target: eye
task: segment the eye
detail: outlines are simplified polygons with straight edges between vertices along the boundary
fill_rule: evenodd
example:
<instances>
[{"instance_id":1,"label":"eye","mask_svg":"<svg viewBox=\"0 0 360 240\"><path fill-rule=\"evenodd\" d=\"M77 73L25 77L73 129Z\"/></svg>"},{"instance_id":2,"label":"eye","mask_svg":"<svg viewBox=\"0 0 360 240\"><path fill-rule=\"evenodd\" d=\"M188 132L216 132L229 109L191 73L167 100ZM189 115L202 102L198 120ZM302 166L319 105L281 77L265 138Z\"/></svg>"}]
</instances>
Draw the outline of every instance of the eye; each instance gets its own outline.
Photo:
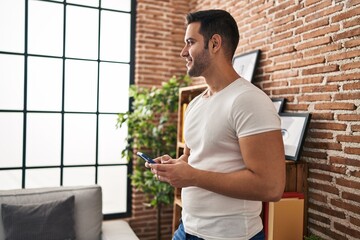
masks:
<instances>
[{"instance_id":1,"label":"eye","mask_svg":"<svg viewBox=\"0 0 360 240\"><path fill-rule=\"evenodd\" d=\"M186 44L190 46L194 44L194 41L190 39L189 38L186 42Z\"/></svg>"}]
</instances>

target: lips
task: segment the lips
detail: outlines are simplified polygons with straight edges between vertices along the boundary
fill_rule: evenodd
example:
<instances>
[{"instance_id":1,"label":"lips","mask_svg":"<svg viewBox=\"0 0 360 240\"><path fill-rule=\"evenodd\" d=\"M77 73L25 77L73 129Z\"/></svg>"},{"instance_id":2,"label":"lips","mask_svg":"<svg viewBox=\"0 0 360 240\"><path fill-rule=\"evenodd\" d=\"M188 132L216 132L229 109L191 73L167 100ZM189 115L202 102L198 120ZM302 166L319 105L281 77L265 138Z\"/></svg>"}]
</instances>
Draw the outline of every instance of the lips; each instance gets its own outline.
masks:
<instances>
[{"instance_id":1,"label":"lips","mask_svg":"<svg viewBox=\"0 0 360 240\"><path fill-rule=\"evenodd\" d=\"M186 59L186 63L187 61L186 66L189 68L192 62L192 60L190 59Z\"/></svg>"}]
</instances>

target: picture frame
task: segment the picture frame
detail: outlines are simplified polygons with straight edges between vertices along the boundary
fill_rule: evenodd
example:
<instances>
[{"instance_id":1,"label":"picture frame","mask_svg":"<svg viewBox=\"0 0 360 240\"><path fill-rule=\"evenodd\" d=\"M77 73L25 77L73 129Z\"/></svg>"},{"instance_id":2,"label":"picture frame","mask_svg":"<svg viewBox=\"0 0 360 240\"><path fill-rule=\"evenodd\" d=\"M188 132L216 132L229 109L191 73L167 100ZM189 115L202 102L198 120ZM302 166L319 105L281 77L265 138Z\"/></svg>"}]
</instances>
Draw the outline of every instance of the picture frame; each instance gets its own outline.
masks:
<instances>
[{"instance_id":1,"label":"picture frame","mask_svg":"<svg viewBox=\"0 0 360 240\"><path fill-rule=\"evenodd\" d=\"M255 50L242 54L238 55L233 58L233 66L236 71L239 75L245 79L250 82L252 82L256 66L257 66L259 59L260 54L260 50Z\"/></svg>"},{"instance_id":2,"label":"picture frame","mask_svg":"<svg viewBox=\"0 0 360 240\"><path fill-rule=\"evenodd\" d=\"M286 160L290 160L297 161L299 160L308 127L311 117L311 113L280 113L281 123L281 130L283 138L285 150L285 156Z\"/></svg>"},{"instance_id":3,"label":"picture frame","mask_svg":"<svg viewBox=\"0 0 360 240\"><path fill-rule=\"evenodd\" d=\"M279 113L283 112L283 110L285 102L285 98L271 98L272 102L273 102L276 109L278 113Z\"/></svg>"}]
</instances>

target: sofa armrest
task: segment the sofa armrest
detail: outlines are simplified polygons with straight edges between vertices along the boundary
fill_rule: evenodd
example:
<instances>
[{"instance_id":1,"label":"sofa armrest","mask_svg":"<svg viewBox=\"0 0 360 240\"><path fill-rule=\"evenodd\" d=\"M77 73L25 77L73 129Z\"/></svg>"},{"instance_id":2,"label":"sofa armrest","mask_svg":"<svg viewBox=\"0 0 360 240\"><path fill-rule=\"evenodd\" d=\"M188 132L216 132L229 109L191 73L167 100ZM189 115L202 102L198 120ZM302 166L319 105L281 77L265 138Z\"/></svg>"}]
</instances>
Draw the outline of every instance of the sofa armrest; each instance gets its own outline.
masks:
<instances>
[{"instance_id":1,"label":"sofa armrest","mask_svg":"<svg viewBox=\"0 0 360 240\"><path fill-rule=\"evenodd\" d=\"M139 239L134 232L130 226L127 221L121 220L105 220L107 221L103 221L102 228L102 240L116 240L120 239L133 240L139 240Z\"/></svg>"}]
</instances>

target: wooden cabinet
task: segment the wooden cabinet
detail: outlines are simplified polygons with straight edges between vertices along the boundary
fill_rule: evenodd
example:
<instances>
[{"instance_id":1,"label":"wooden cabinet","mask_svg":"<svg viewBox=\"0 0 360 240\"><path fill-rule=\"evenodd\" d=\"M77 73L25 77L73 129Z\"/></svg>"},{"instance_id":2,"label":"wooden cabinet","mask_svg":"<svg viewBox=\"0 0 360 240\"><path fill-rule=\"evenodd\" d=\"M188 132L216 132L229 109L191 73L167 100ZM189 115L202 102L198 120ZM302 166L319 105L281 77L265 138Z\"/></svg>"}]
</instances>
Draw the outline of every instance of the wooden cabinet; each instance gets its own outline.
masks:
<instances>
[{"instance_id":1,"label":"wooden cabinet","mask_svg":"<svg viewBox=\"0 0 360 240\"><path fill-rule=\"evenodd\" d=\"M306 213L307 199L307 166L305 162L286 161L286 181L285 192L293 192L302 193L304 196L304 235L307 226L306 221L307 217ZM205 85L199 85L197 86L193 86L181 88L179 94L179 102L177 143L177 157L179 157L183 152L185 145L183 137L183 133L184 115L186 108L189 102L195 97L204 91L208 87ZM181 215L181 189L176 188L174 193L173 220L173 232L177 229Z\"/></svg>"}]
</instances>

